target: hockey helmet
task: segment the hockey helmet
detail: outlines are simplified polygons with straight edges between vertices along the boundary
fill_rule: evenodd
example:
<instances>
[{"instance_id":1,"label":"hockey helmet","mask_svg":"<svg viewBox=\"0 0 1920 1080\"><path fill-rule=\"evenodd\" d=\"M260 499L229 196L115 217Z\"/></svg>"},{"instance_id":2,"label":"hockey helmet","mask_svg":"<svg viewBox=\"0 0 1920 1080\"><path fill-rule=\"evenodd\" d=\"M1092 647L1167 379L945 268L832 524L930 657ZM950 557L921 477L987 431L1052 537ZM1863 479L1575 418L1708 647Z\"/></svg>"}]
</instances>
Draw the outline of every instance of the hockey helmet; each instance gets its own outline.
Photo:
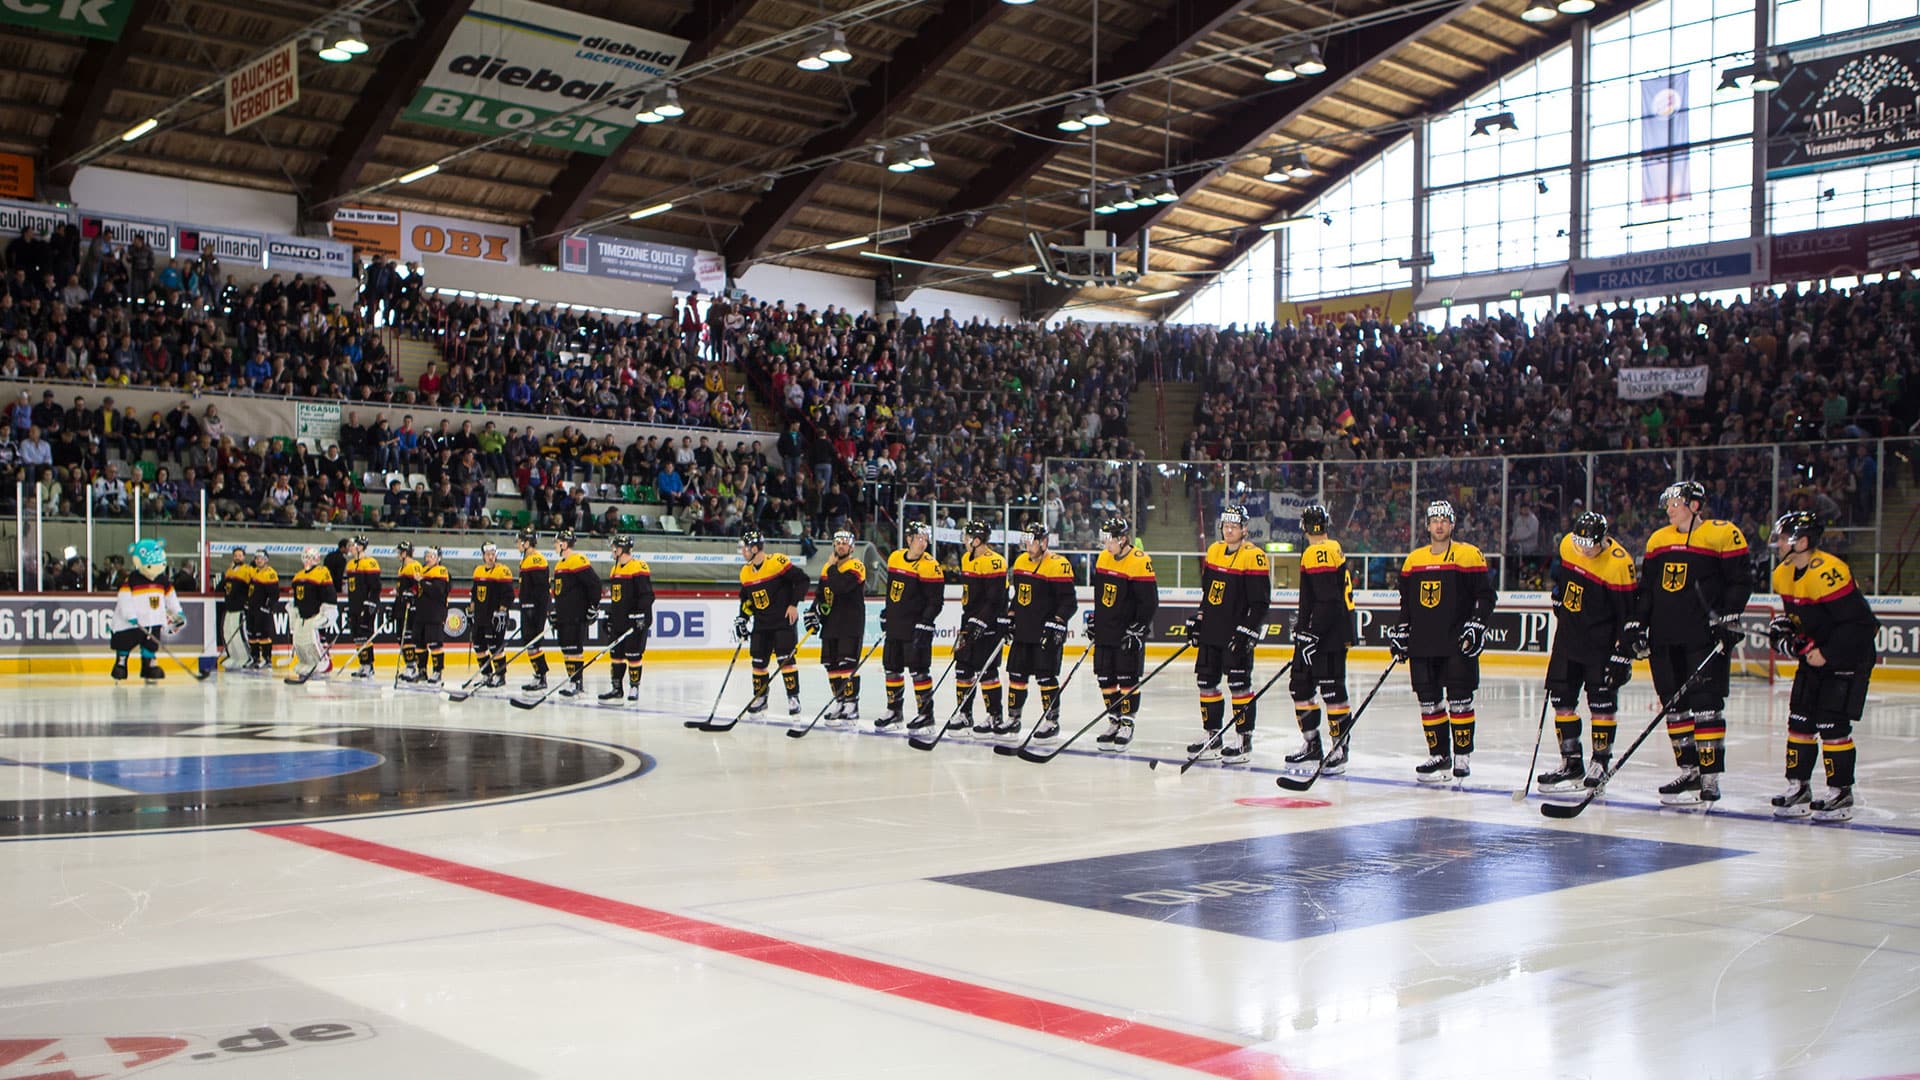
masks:
<instances>
[{"instance_id":1,"label":"hockey helmet","mask_svg":"<svg viewBox=\"0 0 1920 1080\"><path fill-rule=\"evenodd\" d=\"M1244 528L1249 524L1250 516L1248 511L1244 505L1233 503L1227 503L1223 508L1220 514L1219 521L1220 525L1233 524Z\"/></svg>"},{"instance_id":2,"label":"hockey helmet","mask_svg":"<svg viewBox=\"0 0 1920 1080\"><path fill-rule=\"evenodd\" d=\"M436 545L428 545L423 552L423 558L430 555L436 564L443 559L443 553L442 548Z\"/></svg>"},{"instance_id":3,"label":"hockey helmet","mask_svg":"<svg viewBox=\"0 0 1920 1080\"><path fill-rule=\"evenodd\" d=\"M1457 522L1456 510L1448 500L1434 500L1428 504L1424 517L1428 520L1438 518L1443 519L1451 523Z\"/></svg>"},{"instance_id":4,"label":"hockey helmet","mask_svg":"<svg viewBox=\"0 0 1920 1080\"><path fill-rule=\"evenodd\" d=\"M1050 533L1046 525L1042 522L1035 521L1028 524L1023 531L1027 534L1028 540L1038 540L1045 543L1049 538Z\"/></svg>"},{"instance_id":5,"label":"hockey helmet","mask_svg":"<svg viewBox=\"0 0 1920 1080\"><path fill-rule=\"evenodd\" d=\"M856 543L856 537L852 531L844 529L836 531L832 537L832 542L836 545L844 543L850 547Z\"/></svg>"},{"instance_id":6,"label":"hockey helmet","mask_svg":"<svg viewBox=\"0 0 1920 1080\"><path fill-rule=\"evenodd\" d=\"M349 541L354 547L363 552L368 549L370 545L367 537L363 534L350 537Z\"/></svg>"},{"instance_id":7,"label":"hockey helmet","mask_svg":"<svg viewBox=\"0 0 1920 1080\"><path fill-rule=\"evenodd\" d=\"M1302 532L1315 534L1327 532L1331 519L1330 511L1324 505L1316 503L1303 507L1300 512L1299 524Z\"/></svg>"},{"instance_id":8,"label":"hockey helmet","mask_svg":"<svg viewBox=\"0 0 1920 1080\"><path fill-rule=\"evenodd\" d=\"M903 532L903 539L908 542L917 537L926 538L931 544L932 538L932 530L926 522L919 520L911 520L906 523Z\"/></svg>"},{"instance_id":9,"label":"hockey helmet","mask_svg":"<svg viewBox=\"0 0 1920 1080\"><path fill-rule=\"evenodd\" d=\"M740 547L764 548L764 538L761 532L750 529L742 532L739 539Z\"/></svg>"},{"instance_id":10,"label":"hockey helmet","mask_svg":"<svg viewBox=\"0 0 1920 1080\"><path fill-rule=\"evenodd\" d=\"M1785 536L1790 542L1805 538L1809 541L1809 549L1817 547L1824 533L1824 524L1816 513L1806 510L1797 510L1781 515L1774 524L1774 535L1776 539Z\"/></svg>"},{"instance_id":11,"label":"hockey helmet","mask_svg":"<svg viewBox=\"0 0 1920 1080\"><path fill-rule=\"evenodd\" d=\"M1674 482L1664 489L1659 500L1660 506L1664 507L1670 502L1677 499L1689 504L1705 501L1706 489L1700 482L1692 480Z\"/></svg>"},{"instance_id":12,"label":"hockey helmet","mask_svg":"<svg viewBox=\"0 0 1920 1080\"><path fill-rule=\"evenodd\" d=\"M612 549L630 552L633 550L634 542L631 536L622 534L616 536L611 540L610 545Z\"/></svg>"},{"instance_id":13,"label":"hockey helmet","mask_svg":"<svg viewBox=\"0 0 1920 1080\"><path fill-rule=\"evenodd\" d=\"M554 539L556 544L565 544L570 547L575 543L576 539L574 531L570 529L561 529L555 534Z\"/></svg>"},{"instance_id":14,"label":"hockey helmet","mask_svg":"<svg viewBox=\"0 0 1920 1080\"><path fill-rule=\"evenodd\" d=\"M310 546L303 549L301 555L304 566L311 567L320 562L321 554L317 547Z\"/></svg>"},{"instance_id":15,"label":"hockey helmet","mask_svg":"<svg viewBox=\"0 0 1920 1080\"><path fill-rule=\"evenodd\" d=\"M527 528L519 531L516 537L516 542L531 544L529 545L537 544L537 531L531 528Z\"/></svg>"},{"instance_id":16,"label":"hockey helmet","mask_svg":"<svg viewBox=\"0 0 1920 1080\"><path fill-rule=\"evenodd\" d=\"M1116 515L1108 518L1102 524L1101 531L1106 536L1115 538L1124 539L1131 535L1130 523L1125 519Z\"/></svg>"},{"instance_id":17,"label":"hockey helmet","mask_svg":"<svg viewBox=\"0 0 1920 1080\"><path fill-rule=\"evenodd\" d=\"M966 537L984 542L990 541L992 533L992 526L987 522L980 519L971 519L967 523L963 532Z\"/></svg>"},{"instance_id":18,"label":"hockey helmet","mask_svg":"<svg viewBox=\"0 0 1920 1080\"><path fill-rule=\"evenodd\" d=\"M410 541L403 540L396 543L395 548L397 554L404 556L411 556L415 548Z\"/></svg>"},{"instance_id":19,"label":"hockey helmet","mask_svg":"<svg viewBox=\"0 0 1920 1080\"><path fill-rule=\"evenodd\" d=\"M491 555L497 558L498 554L498 546L494 543L489 541L482 544L480 549L483 559L488 556Z\"/></svg>"},{"instance_id":20,"label":"hockey helmet","mask_svg":"<svg viewBox=\"0 0 1920 1080\"><path fill-rule=\"evenodd\" d=\"M1586 511L1577 516L1573 524L1572 533L1577 542L1589 547L1600 545L1606 538L1609 522L1605 515L1592 511Z\"/></svg>"}]
</instances>

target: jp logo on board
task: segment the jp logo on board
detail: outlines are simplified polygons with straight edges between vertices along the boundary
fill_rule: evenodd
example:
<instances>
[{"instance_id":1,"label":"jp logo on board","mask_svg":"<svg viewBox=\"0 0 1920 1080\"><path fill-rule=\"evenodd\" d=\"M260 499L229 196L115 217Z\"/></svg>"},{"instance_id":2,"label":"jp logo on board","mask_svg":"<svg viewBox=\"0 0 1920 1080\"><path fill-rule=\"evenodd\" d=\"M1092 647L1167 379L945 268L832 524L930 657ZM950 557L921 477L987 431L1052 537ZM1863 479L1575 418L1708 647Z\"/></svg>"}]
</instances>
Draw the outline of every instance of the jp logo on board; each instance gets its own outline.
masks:
<instances>
[{"instance_id":1,"label":"jp logo on board","mask_svg":"<svg viewBox=\"0 0 1920 1080\"><path fill-rule=\"evenodd\" d=\"M0 840L318 822L332 819L453 809L584 790L636 776L652 766L651 758L625 748L555 736L416 727L292 724L91 723L60 721L0 726Z\"/></svg>"}]
</instances>

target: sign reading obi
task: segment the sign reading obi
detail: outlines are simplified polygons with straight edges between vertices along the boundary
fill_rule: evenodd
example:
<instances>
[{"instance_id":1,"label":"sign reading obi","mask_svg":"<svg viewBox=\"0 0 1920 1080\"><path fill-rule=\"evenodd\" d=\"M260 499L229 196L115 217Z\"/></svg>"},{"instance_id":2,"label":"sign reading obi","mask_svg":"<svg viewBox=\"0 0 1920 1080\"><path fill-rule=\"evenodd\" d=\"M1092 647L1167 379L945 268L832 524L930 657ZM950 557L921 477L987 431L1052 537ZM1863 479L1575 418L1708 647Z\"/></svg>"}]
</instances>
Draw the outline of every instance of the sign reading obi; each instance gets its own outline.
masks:
<instances>
[{"instance_id":1,"label":"sign reading obi","mask_svg":"<svg viewBox=\"0 0 1920 1080\"><path fill-rule=\"evenodd\" d=\"M1772 179L1920 156L1920 19L1909 20L1783 46L1776 50L1792 58L1779 87L1767 95L1766 178Z\"/></svg>"},{"instance_id":2,"label":"sign reading obi","mask_svg":"<svg viewBox=\"0 0 1920 1080\"><path fill-rule=\"evenodd\" d=\"M1572 262L1572 302L1577 305L1613 300L1745 287L1767 279L1767 241L1751 239L1652 251L1595 259L1579 259Z\"/></svg>"},{"instance_id":3,"label":"sign reading obi","mask_svg":"<svg viewBox=\"0 0 1920 1080\"><path fill-rule=\"evenodd\" d=\"M687 40L524 0L474 0L402 115L410 121L489 135L525 132L536 142L557 149L608 156L632 127L644 84L673 73L686 51Z\"/></svg>"},{"instance_id":4,"label":"sign reading obi","mask_svg":"<svg viewBox=\"0 0 1920 1080\"><path fill-rule=\"evenodd\" d=\"M1625 400L1644 400L1672 393L1688 397L1702 397L1706 394L1709 378L1709 368L1705 365L1677 368L1622 368L1617 373L1618 398Z\"/></svg>"},{"instance_id":5,"label":"sign reading obi","mask_svg":"<svg viewBox=\"0 0 1920 1080\"><path fill-rule=\"evenodd\" d=\"M356 205L337 208L330 227L333 237L350 245L365 258L418 262L426 255L468 259L495 265L517 265L520 257L519 231L516 227L427 214Z\"/></svg>"},{"instance_id":6,"label":"sign reading obi","mask_svg":"<svg viewBox=\"0 0 1920 1080\"><path fill-rule=\"evenodd\" d=\"M665 244L601 234L583 234L563 238L560 270L668 286L681 291L716 294L725 288L725 263L718 254Z\"/></svg>"}]
</instances>

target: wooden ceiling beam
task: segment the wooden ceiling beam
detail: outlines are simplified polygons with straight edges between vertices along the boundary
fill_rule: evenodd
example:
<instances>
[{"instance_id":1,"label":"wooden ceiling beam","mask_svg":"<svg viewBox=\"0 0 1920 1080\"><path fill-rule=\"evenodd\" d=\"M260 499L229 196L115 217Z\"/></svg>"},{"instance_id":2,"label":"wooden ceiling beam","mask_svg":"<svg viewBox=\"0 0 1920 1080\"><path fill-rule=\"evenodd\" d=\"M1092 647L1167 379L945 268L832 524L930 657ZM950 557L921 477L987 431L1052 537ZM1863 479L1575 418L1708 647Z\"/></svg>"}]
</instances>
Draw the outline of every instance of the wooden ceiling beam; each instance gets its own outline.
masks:
<instances>
[{"instance_id":1,"label":"wooden ceiling beam","mask_svg":"<svg viewBox=\"0 0 1920 1080\"><path fill-rule=\"evenodd\" d=\"M132 4L118 41L89 41L74 69L46 150L47 167L42 178L53 189L64 192L79 168L67 160L84 152L96 141L94 137L121 74L132 57L134 44L143 28L150 25L154 4Z\"/></svg>"}]
</instances>

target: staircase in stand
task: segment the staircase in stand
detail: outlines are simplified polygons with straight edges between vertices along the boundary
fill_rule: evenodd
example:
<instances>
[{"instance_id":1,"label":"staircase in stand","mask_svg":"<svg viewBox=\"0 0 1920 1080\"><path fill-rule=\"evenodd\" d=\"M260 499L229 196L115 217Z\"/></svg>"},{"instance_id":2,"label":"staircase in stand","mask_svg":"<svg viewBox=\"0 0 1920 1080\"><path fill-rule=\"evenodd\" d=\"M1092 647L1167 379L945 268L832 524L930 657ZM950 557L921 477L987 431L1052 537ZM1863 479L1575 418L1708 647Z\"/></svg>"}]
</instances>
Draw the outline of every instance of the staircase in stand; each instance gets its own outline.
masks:
<instances>
[{"instance_id":1,"label":"staircase in stand","mask_svg":"<svg viewBox=\"0 0 1920 1080\"><path fill-rule=\"evenodd\" d=\"M1186 442L1194 428L1194 411L1201 395L1197 386L1189 382L1161 382L1149 380L1141 383L1132 394L1129 407L1129 437L1153 462L1178 462ZM1157 466L1151 467L1141 476L1141 507L1137 529L1147 551L1194 551L1197 540L1195 508L1182 475L1169 475Z\"/></svg>"}]
</instances>

